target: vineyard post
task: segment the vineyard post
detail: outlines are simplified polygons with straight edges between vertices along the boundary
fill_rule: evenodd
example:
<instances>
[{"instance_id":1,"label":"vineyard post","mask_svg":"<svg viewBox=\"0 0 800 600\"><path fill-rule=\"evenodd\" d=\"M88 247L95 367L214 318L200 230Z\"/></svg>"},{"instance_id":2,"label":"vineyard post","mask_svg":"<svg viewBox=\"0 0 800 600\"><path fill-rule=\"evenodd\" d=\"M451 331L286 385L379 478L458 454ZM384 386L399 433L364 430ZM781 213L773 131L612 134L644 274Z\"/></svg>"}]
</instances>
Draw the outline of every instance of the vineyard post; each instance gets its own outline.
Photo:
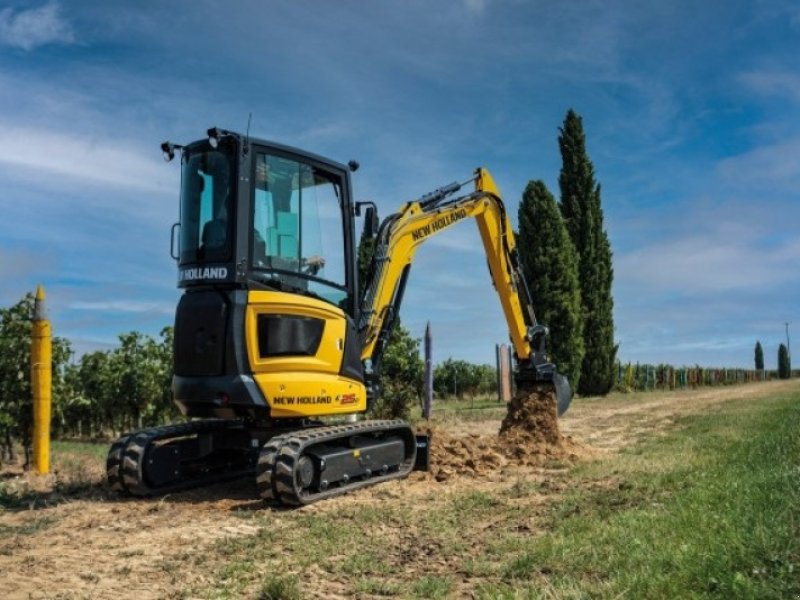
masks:
<instances>
[{"instance_id":1,"label":"vineyard post","mask_svg":"<svg viewBox=\"0 0 800 600\"><path fill-rule=\"evenodd\" d=\"M32 335L31 358L31 378L33 398L33 448L34 468L40 474L50 473L50 433L52 389L52 354L51 325L46 315L44 289L40 284L36 290Z\"/></svg>"},{"instance_id":2,"label":"vineyard post","mask_svg":"<svg viewBox=\"0 0 800 600\"><path fill-rule=\"evenodd\" d=\"M426 326L424 341L425 369L425 376L423 416L426 420L430 420L433 397L433 378L432 355L432 335L429 321Z\"/></svg>"}]
</instances>

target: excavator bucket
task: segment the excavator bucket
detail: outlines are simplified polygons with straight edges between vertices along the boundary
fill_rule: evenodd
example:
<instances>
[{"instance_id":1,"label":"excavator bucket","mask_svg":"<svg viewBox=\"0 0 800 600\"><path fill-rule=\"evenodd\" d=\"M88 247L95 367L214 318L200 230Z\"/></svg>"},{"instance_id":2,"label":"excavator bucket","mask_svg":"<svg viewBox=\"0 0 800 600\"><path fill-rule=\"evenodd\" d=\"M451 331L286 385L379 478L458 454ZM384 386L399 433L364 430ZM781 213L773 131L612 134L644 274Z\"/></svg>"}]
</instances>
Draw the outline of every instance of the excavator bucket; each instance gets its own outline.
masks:
<instances>
[{"instance_id":1,"label":"excavator bucket","mask_svg":"<svg viewBox=\"0 0 800 600\"><path fill-rule=\"evenodd\" d=\"M541 364L537 367L532 367L519 369L516 373L516 382L517 390L524 392L532 386L535 387L543 384L548 386L552 385L553 392L556 410L559 417L563 415L569 408L573 395L569 381L565 376L557 372L554 365L550 363Z\"/></svg>"},{"instance_id":2,"label":"excavator bucket","mask_svg":"<svg viewBox=\"0 0 800 600\"><path fill-rule=\"evenodd\" d=\"M565 413L571 404L572 396L572 391L568 379L564 376L556 372L553 376L553 382L555 387L557 408L559 417Z\"/></svg>"}]
</instances>

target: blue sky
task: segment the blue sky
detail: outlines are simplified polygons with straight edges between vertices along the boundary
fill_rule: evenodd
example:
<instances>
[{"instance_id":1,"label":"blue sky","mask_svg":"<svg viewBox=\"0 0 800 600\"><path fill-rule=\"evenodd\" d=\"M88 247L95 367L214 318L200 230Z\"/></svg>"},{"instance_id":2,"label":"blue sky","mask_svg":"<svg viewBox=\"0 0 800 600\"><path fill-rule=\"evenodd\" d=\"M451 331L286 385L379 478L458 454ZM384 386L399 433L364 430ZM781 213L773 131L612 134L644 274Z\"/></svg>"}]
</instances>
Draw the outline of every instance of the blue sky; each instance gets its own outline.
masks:
<instances>
[{"instance_id":1,"label":"blue sky","mask_svg":"<svg viewBox=\"0 0 800 600\"><path fill-rule=\"evenodd\" d=\"M519 198L528 180L543 179L558 196L558 128L570 106L582 115L614 253L615 329L622 360L751 367L755 340L763 342L768 367L774 367L787 322L800 334L798 261L800 252L800 5L795 1L632 2L608 0L565 3L487 0L181 2L51 1L0 2L0 305L9 306L41 281L46 287L55 332L70 339L78 352L114 346L118 334L135 329L155 335L172 321L177 297L175 265L169 257L169 228L177 218L179 166L162 162L160 141L189 142L213 125L243 131L251 112L253 135L305 148L344 162L354 157L363 165L354 178L357 199L377 202L383 214L435 187L466 177L479 165L490 168L515 219ZM437 362L450 357L493 363L494 343L507 341L507 329L490 281L475 225L462 223L419 249L400 317L416 337L431 320Z\"/></svg>"}]
</instances>

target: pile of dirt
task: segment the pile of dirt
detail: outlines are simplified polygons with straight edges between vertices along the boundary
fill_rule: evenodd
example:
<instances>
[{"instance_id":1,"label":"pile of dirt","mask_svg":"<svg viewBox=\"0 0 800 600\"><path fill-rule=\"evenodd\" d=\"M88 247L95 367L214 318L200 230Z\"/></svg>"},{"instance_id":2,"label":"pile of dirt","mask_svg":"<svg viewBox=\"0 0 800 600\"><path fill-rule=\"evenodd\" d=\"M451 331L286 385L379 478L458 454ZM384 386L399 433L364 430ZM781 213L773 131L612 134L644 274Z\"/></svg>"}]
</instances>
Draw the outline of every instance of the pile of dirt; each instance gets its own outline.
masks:
<instances>
[{"instance_id":1,"label":"pile of dirt","mask_svg":"<svg viewBox=\"0 0 800 600\"><path fill-rule=\"evenodd\" d=\"M499 442L504 454L510 459L520 464L541 464L542 457L556 457L565 454L567 441L561 433L559 426L556 404L551 385L537 385L521 391L509 402L507 413L502 422L499 434Z\"/></svg>"},{"instance_id":2,"label":"pile of dirt","mask_svg":"<svg viewBox=\"0 0 800 600\"><path fill-rule=\"evenodd\" d=\"M465 437L456 437L435 428L428 431L430 438L430 474L436 481L443 482L448 480L457 475L462 476L484 478L494 472L498 472L507 462L504 456L498 451L496 438L472 434Z\"/></svg>"},{"instance_id":3,"label":"pile of dirt","mask_svg":"<svg viewBox=\"0 0 800 600\"><path fill-rule=\"evenodd\" d=\"M473 434L463 437L456 437L434 428L430 430L430 474L437 481L446 481L456 475L484 479L510 465L539 466L552 459L573 457L573 443L560 433L556 406L550 386L540 385L520 392L509 402L506 416L503 420L498 436L481 436Z\"/></svg>"},{"instance_id":4,"label":"pile of dirt","mask_svg":"<svg viewBox=\"0 0 800 600\"><path fill-rule=\"evenodd\" d=\"M507 439L517 439L536 444L561 445L565 441L559 427L556 403L551 385L537 385L518 393L509 403L506 416L501 423L500 436Z\"/></svg>"}]
</instances>

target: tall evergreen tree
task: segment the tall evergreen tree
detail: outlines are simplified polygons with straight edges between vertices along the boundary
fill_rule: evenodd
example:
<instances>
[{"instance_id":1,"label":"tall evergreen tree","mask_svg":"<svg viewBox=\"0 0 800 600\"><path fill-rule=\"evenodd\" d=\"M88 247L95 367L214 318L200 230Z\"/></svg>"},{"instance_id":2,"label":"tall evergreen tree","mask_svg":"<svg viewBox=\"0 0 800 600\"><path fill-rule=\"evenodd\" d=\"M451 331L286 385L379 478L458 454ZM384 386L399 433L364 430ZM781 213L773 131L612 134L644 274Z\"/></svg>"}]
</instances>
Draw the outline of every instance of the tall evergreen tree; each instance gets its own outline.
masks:
<instances>
[{"instance_id":1,"label":"tall evergreen tree","mask_svg":"<svg viewBox=\"0 0 800 600\"><path fill-rule=\"evenodd\" d=\"M603 395L609 392L614 384L615 364L617 347L614 343L613 300L611 293L613 274L611 246L604 225L600 186L595 180L594 168L586 152L582 118L570 108L560 131L559 144L562 160L562 167L559 178L561 196L560 209L570 236L578 255L578 275L584 319L584 354L578 391L585 395Z\"/></svg>"},{"instance_id":2,"label":"tall evergreen tree","mask_svg":"<svg viewBox=\"0 0 800 600\"><path fill-rule=\"evenodd\" d=\"M763 349L759 341L757 341L755 347L754 353L755 369L760 371L764 370L764 360Z\"/></svg>"},{"instance_id":3,"label":"tall evergreen tree","mask_svg":"<svg viewBox=\"0 0 800 600\"><path fill-rule=\"evenodd\" d=\"M787 346L784 344L780 344L778 352L778 375L780 379L787 379L791 377L791 368L789 355Z\"/></svg>"},{"instance_id":4,"label":"tall evergreen tree","mask_svg":"<svg viewBox=\"0 0 800 600\"><path fill-rule=\"evenodd\" d=\"M550 358L561 373L568 377L573 390L579 387L581 363L584 353L583 329L577 255L557 206L555 199L541 180L528 182L518 213L519 233L518 246L522 270L531 290L537 319L549 327L551 334L548 344Z\"/></svg>"}]
</instances>

